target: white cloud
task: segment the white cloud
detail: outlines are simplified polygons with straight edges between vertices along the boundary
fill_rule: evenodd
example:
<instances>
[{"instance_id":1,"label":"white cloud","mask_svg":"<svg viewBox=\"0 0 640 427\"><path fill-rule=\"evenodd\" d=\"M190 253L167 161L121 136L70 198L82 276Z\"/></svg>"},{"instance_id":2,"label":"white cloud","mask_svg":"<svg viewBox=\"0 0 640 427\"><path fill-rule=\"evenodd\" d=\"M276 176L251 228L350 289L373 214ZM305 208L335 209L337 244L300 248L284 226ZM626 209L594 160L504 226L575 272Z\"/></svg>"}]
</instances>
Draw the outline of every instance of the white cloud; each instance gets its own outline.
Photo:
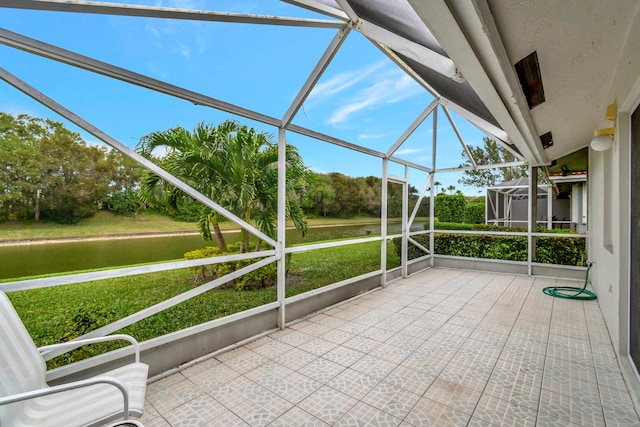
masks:
<instances>
[{"instance_id":1,"label":"white cloud","mask_svg":"<svg viewBox=\"0 0 640 427\"><path fill-rule=\"evenodd\" d=\"M191 49L186 45L180 42L177 42L177 49L180 54L186 58L189 58L191 53Z\"/></svg>"},{"instance_id":2,"label":"white cloud","mask_svg":"<svg viewBox=\"0 0 640 427\"><path fill-rule=\"evenodd\" d=\"M381 105L396 103L400 101L424 92L410 77L399 70L392 70L391 72L381 73L380 79L367 87L360 90L353 98L353 100L343 105L335 111L329 118L328 123L335 126L346 121L353 114L364 109L372 109Z\"/></svg>"},{"instance_id":3,"label":"white cloud","mask_svg":"<svg viewBox=\"0 0 640 427\"><path fill-rule=\"evenodd\" d=\"M193 52L202 53L206 51L207 43L205 38L202 34L202 23L194 21L174 20L161 20L148 18L144 28L152 37L157 48L161 49L174 54L178 54L186 58L190 58ZM194 9L199 10L197 3L190 0L171 0L167 1L157 1L155 6L183 9Z\"/></svg>"},{"instance_id":4,"label":"white cloud","mask_svg":"<svg viewBox=\"0 0 640 427\"><path fill-rule=\"evenodd\" d=\"M383 134L365 133L361 133L357 135L357 138L361 140L376 139L384 138L387 135Z\"/></svg>"},{"instance_id":5,"label":"white cloud","mask_svg":"<svg viewBox=\"0 0 640 427\"><path fill-rule=\"evenodd\" d=\"M380 61L364 68L339 74L326 81L321 82L320 84L316 85L307 100L306 104L310 104L319 103L353 86L381 68L385 65L386 61Z\"/></svg>"},{"instance_id":6,"label":"white cloud","mask_svg":"<svg viewBox=\"0 0 640 427\"><path fill-rule=\"evenodd\" d=\"M404 155L417 153L425 151L425 149L409 148L406 149L398 150L395 152L395 154L400 155Z\"/></svg>"}]
</instances>

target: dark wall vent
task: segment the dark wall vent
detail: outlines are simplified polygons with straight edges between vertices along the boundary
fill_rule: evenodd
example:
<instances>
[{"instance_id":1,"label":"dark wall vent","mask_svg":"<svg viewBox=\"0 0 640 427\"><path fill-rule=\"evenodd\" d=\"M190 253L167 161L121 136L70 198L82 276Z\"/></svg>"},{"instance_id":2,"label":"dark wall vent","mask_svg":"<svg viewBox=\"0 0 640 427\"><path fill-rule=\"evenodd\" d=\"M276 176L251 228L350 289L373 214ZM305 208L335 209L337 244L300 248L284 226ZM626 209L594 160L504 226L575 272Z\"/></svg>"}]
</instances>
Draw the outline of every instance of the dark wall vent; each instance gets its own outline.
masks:
<instances>
[{"instance_id":1,"label":"dark wall vent","mask_svg":"<svg viewBox=\"0 0 640 427\"><path fill-rule=\"evenodd\" d=\"M535 51L516 63L514 66L522 88L530 109L546 101L544 91L537 54Z\"/></svg>"},{"instance_id":2,"label":"dark wall vent","mask_svg":"<svg viewBox=\"0 0 640 427\"><path fill-rule=\"evenodd\" d=\"M553 141L552 132L550 131L540 136L540 139L542 143L543 148L546 149L552 146L553 145Z\"/></svg>"}]
</instances>

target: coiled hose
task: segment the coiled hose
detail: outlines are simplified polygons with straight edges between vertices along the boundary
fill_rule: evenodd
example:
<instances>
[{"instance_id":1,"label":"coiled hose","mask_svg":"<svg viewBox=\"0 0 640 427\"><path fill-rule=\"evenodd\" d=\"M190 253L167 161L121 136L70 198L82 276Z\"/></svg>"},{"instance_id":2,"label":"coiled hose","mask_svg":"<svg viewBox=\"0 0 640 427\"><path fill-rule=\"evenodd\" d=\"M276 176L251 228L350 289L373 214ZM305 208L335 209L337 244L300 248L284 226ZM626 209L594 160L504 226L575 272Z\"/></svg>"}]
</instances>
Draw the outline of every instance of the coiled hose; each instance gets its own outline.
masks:
<instances>
[{"instance_id":1,"label":"coiled hose","mask_svg":"<svg viewBox=\"0 0 640 427\"><path fill-rule=\"evenodd\" d=\"M593 300L597 298L597 295L593 292L586 289L588 283L589 273L592 265L590 262L586 271L586 276L583 288L574 287L562 286L547 287L542 290L547 295L554 297L560 298L582 300Z\"/></svg>"}]
</instances>

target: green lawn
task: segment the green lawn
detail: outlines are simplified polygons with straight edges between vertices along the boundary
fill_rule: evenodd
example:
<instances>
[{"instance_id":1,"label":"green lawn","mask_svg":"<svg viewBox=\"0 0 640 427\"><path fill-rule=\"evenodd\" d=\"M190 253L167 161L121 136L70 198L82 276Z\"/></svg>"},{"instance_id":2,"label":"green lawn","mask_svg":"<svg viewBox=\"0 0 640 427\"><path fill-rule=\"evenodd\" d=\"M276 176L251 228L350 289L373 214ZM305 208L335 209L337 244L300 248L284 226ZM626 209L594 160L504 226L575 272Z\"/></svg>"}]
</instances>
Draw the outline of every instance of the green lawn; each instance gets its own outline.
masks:
<instances>
[{"instance_id":1,"label":"green lawn","mask_svg":"<svg viewBox=\"0 0 640 427\"><path fill-rule=\"evenodd\" d=\"M59 342L66 336L70 338L122 318L193 288L191 268L173 271L16 292L8 294L27 328L38 346ZM201 295L123 329L121 333L127 333L142 341L271 302L276 300L276 290L272 288L239 291L231 290L212 290ZM291 296L379 269L380 265L380 242L369 242L359 244L292 254L288 279L293 285L287 286L286 295ZM50 368L115 348L124 344L109 343L87 347L61 357L50 363ZM390 242L388 250L388 268L399 266L399 260Z\"/></svg>"}]
</instances>

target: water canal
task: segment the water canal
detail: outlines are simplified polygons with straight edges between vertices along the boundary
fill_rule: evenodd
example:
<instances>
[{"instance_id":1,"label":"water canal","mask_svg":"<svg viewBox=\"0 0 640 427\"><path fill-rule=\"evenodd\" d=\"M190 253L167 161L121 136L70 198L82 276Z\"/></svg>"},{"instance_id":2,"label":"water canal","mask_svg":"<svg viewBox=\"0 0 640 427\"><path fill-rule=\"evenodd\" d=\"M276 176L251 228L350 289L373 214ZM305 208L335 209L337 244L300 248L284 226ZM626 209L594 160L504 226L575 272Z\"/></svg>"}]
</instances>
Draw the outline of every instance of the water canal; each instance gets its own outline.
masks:
<instances>
[{"instance_id":1,"label":"water canal","mask_svg":"<svg viewBox=\"0 0 640 427\"><path fill-rule=\"evenodd\" d=\"M185 252L207 246L215 245L215 243L205 241L198 235L172 235L174 236L123 238L102 240L53 242L0 246L0 279L38 275L43 274L121 266L170 260L182 259ZM380 233L380 225L352 225L346 226L313 227L303 239L296 229L287 230L287 244L308 243L332 239L362 237ZM229 232L225 234L227 244L238 240L239 232ZM401 228L400 224L389 224L389 233L398 233ZM423 224L415 224L413 229L421 229Z\"/></svg>"}]
</instances>

